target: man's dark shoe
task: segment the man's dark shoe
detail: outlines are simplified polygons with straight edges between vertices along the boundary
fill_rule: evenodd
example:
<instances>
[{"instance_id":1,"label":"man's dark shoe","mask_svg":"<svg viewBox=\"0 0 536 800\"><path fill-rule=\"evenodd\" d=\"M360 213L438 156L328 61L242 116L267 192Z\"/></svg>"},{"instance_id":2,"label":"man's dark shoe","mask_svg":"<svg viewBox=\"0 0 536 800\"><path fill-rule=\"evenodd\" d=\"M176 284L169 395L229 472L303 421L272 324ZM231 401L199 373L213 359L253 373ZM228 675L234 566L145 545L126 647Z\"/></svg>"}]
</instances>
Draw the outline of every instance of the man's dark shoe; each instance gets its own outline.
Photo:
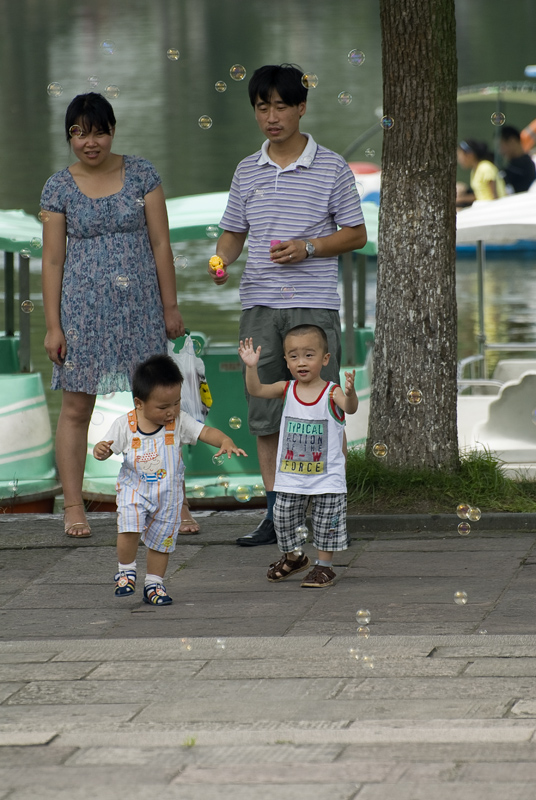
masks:
<instances>
[{"instance_id":1,"label":"man's dark shoe","mask_svg":"<svg viewBox=\"0 0 536 800\"><path fill-rule=\"evenodd\" d=\"M237 545L244 546L268 545L277 543L277 538L275 532L273 521L269 519L264 519L253 532L241 537L236 540Z\"/></svg>"}]
</instances>

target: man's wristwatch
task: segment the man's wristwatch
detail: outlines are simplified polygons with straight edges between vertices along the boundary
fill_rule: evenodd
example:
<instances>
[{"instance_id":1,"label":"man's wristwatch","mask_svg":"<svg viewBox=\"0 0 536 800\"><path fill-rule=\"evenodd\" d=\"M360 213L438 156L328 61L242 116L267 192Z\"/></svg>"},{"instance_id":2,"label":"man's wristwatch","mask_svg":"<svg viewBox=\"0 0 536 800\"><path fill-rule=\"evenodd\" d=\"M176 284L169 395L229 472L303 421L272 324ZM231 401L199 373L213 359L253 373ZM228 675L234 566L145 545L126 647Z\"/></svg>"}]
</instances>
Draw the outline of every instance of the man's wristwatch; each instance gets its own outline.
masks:
<instances>
[{"instance_id":1,"label":"man's wristwatch","mask_svg":"<svg viewBox=\"0 0 536 800\"><path fill-rule=\"evenodd\" d=\"M306 258L315 256L316 249L312 242L309 240L304 240L306 252L307 253Z\"/></svg>"}]
</instances>

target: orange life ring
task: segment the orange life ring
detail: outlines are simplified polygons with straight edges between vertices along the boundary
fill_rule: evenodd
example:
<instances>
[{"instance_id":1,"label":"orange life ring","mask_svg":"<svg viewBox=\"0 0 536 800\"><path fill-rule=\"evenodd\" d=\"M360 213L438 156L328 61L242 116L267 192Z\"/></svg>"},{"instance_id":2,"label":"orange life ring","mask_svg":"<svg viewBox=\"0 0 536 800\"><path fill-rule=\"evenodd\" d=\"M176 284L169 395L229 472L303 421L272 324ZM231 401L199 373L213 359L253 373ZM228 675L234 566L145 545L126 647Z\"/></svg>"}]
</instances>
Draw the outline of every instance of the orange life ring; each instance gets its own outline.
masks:
<instances>
[{"instance_id":1,"label":"orange life ring","mask_svg":"<svg viewBox=\"0 0 536 800\"><path fill-rule=\"evenodd\" d=\"M520 136L521 144L525 152L529 152L533 148L536 146L536 118L530 124L521 131Z\"/></svg>"}]
</instances>

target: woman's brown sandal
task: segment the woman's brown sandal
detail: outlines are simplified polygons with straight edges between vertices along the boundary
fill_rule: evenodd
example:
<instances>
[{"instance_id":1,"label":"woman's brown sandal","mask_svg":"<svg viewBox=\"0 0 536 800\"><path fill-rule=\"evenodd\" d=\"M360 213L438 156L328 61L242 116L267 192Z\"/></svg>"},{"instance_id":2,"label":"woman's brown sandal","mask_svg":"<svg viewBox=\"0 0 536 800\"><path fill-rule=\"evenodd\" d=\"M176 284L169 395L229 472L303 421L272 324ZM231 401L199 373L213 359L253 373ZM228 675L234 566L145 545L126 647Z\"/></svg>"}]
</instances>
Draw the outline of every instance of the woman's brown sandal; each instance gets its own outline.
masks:
<instances>
[{"instance_id":1,"label":"woman's brown sandal","mask_svg":"<svg viewBox=\"0 0 536 800\"><path fill-rule=\"evenodd\" d=\"M267 573L267 577L270 582L276 582L284 580L294 573L300 572L306 569L310 566L309 558L303 553L297 560L291 560L285 555L278 561L270 565L269 569Z\"/></svg>"},{"instance_id":2,"label":"woman's brown sandal","mask_svg":"<svg viewBox=\"0 0 536 800\"><path fill-rule=\"evenodd\" d=\"M308 575L306 576L301 584L301 587L308 588L323 588L332 584L336 575L334 571L329 567L316 564Z\"/></svg>"}]
</instances>

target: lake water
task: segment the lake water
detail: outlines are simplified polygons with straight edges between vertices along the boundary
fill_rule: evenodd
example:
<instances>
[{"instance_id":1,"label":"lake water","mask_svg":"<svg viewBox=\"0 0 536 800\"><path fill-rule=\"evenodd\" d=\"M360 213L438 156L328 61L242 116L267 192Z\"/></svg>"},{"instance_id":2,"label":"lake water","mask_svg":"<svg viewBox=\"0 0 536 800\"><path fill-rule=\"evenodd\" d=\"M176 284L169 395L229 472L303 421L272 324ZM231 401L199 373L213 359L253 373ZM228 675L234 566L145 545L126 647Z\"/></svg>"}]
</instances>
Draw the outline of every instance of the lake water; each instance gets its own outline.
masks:
<instances>
[{"instance_id":1,"label":"lake water","mask_svg":"<svg viewBox=\"0 0 536 800\"><path fill-rule=\"evenodd\" d=\"M317 4L306 0L247 0L176 0L92 0L22 0L1 3L0 59L0 208L21 208L36 215L41 189L48 176L72 162L62 130L66 105L76 93L116 86L120 94L112 101L118 121L114 150L148 157L159 170L167 197L227 190L237 162L262 142L247 97L247 79L255 68L265 63L293 62L318 76L318 88L311 90L303 128L323 144L339 152L377 122L382 105L381 36L377 0L334 0ZM524 66L535 61L536 3L520 0L506 21L502 0L461 0L457 3L459 86L523 79ZM232 268L232 278L224 288L214 288L204 271L215 244L209 239L176 249L187 255L189 266L177 275L181 307L188 327L228 341L236 340L240 262ZM486 314L489 339L503 341L513 338L535 339L536 300L535 259L488 260L486 283ZM458 263L458 286L460 357L476 351L476 284L474 260L464 260ZM48 385L51 370L42 348L44 332L38 262L32 259L31 270L33 364ZM492 140L495 131L489 120L494 105L486 103L459 107L459 135ZM376 133L350 156L352 160L381 162L382 133L379 124ZM513 104L506 109L507 122L522 129L536 114L536 109ZM375 304L375 262L370 259L367 276L367 321L373 324ZM347 60L351 49L362 49L366 60L358 68ZM247 73L244 81L234 81L228 72L234 64L244 65ZM49 393L53 423L60 403L58 393ZM353 101L344 107L336 100L341 91L350 92ZM210 116L213 126L202 130L197 122L202 115ZM46 91L50 82L60 84L61 93L51 97ZM177 61L166 57L170 47L180 52ZM226 92L215 91L216 81L226 82ZM3 310L0 306L0 330L3 325Z\"/></svg>"}]
</instances>

